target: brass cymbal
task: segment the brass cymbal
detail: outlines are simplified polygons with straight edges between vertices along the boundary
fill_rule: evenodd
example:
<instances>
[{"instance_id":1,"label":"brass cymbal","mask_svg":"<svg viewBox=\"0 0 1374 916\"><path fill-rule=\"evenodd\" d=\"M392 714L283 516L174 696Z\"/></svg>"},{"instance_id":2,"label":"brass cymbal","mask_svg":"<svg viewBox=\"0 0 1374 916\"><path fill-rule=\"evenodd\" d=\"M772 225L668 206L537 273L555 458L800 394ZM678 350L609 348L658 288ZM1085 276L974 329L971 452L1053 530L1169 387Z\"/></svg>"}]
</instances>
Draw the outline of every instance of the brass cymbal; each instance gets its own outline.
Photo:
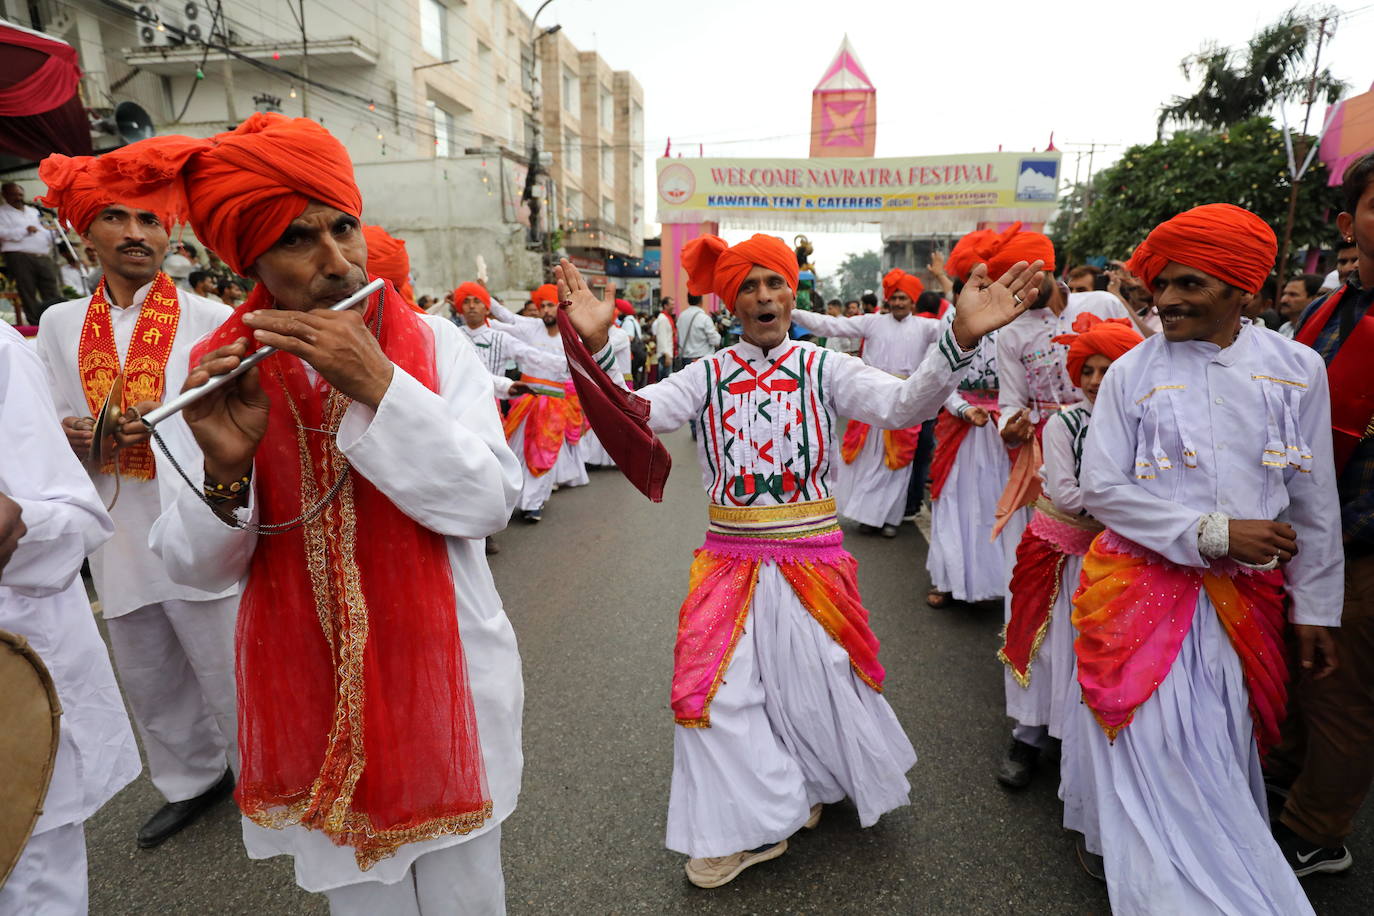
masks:
<instances>
[{"instance_id":1,"label":"brass cymbal","mask_svg":"<svg viewBox=\"0 0 1374 916\"><path fill-rule=\"evenodd\" d=\"M117 447L115 436L123 411L122 406L123 400L124 378L123 373L116 375L105 401L95 418L90 454L90 461L98 466L104 464L112 458Z\"/></svg>"}]
</instances>

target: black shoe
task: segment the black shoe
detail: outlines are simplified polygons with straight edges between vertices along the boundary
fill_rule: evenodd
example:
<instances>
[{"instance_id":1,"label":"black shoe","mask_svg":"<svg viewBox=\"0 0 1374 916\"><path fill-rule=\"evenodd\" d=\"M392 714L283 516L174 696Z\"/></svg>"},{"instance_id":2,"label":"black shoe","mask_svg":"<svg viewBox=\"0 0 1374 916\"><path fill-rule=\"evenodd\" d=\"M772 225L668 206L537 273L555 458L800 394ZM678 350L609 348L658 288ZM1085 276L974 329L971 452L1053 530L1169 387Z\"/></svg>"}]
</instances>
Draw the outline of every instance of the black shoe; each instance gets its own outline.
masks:
<instances>
[{"instance_id":1,"label":"black shoe","mask_svg":"<svg viewBox=\"0 0 1374 916\"><path fill-rule=\"evenodd\" d=\"M1087 874L1097 880L1105 883L1105 864L1102 856L1088 852L1085 840L1081 835L1077 838L1075 849L1077 858L1080 865Z\"/></svg>"},{"instance_id":2,"label":"black shoe","mask_svg":"<svg viewBox=\"0 0 1374 916\"><path fill-rule=\"evenodd\" d=\"M1274 826L1275 837L1286 860L1296 876L1300 878L1316 873L1338 873L1348 870L1353 863L1353 858L1347 847L1329 848L1305 840L1285 825L1277 822Z\"/></svg>"},{"instance_id":3,"label":"black shoe","mask_svg":"<svg viewBox=\"0 0 1374 916\"><path fill-rule=\"evenodd\" d=\"M537 509L535 510L527 510L523 512L523 519L528 523L534 524L540 522L542 518L542 509Z\"/></svg>"},{"instance_id":4,"label":"black shoe","mask_svg":"<svg viewBox=\"0 0 1374 916\"><path fill-rule=\"evenodd\" d=\"M232 772L227 770L222 778L209 789L192 799L167 803L142 826L137 835L137 845L141 848L148 849L156 847L192 823L217 803L232 794L235 782Z\"/></svg>"},{"instance_id":5,"label":"black shoe","mask_svg":"<svg viewBox=\"0 0 1374 916\"><path fill-rule=\"evenodd\" d=\"M1032 745L1013 739L1006 756L1001 763L997 776L997 781L1008 788L1023 789L1030 784L1039 760L1040 749Z\"/></svg>"},{"instance_id":6,"label":"black shoe","mask_svg":"<svg viewBox=\"0 0 1374 916\"><path fill-rule=\"evenodd\" d=\"M880 529L876 526L861 523L857 525L857 530L861 533L867 535L874 535L879 533Z\"/></svg>"},{"instance_id":7,"label":"black shoe","mask_svg":"<svg viewBox=\"0 0 1374 916\"><path fill-rule=\"evenodd\" d=\"M891 539L896 537L898 533L898 528L894 525L884 525L881 529L881 535L885 538Z\"/></svg>"},{"instance_id":8,"label":"black shoe","mask_svg":"<svg viewBox=\"0 0 1374 916\"><path fill-rule=\"evenodd\" d=\"M498 554L500 551L499 547L490 536L485 541L484 551L486 556L490 556Z\"/></svg>"}]
</instances>

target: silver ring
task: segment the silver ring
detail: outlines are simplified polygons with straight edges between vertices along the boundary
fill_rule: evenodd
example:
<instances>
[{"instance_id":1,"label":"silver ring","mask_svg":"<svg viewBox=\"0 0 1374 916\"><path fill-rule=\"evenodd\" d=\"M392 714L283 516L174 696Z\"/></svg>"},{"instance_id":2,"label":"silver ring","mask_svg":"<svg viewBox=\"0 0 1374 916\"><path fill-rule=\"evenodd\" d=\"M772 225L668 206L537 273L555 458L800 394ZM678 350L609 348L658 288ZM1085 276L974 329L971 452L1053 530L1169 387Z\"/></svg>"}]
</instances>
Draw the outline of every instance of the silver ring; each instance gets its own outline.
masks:
<instances>
[{"instance_id":1,"label":"silver ring","mask_svg":"<svg viewBox=\"0 0 1374 916\"><path fill-rule=\"evenodd\" d=\"M1013 294L1013 298L1016 305L1020 305L1024 299L1018 294Z\"/></svg>"}]
</instances>

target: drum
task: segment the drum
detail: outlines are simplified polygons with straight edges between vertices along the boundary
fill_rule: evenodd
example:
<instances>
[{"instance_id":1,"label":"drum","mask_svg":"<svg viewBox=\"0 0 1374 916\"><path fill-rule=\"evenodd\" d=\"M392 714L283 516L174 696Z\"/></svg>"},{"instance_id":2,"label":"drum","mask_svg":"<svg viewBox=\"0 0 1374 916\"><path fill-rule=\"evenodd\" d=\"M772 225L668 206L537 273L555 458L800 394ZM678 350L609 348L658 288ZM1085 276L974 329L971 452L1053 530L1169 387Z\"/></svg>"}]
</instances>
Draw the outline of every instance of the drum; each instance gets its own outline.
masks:
<instances>
[{"instance_id":1,"label":"drum","mask_svg":"<svg viewBox=\"0 0 1374 916\"><path fill-rule=\"evenodd\" d=\"M60 703L48 669L22 636L0 629L0 716L0 773L4 773L4 790L0 792L0 887L4 884L18 860L41 813L52 775L59 741Z\"/></svg>"}]
</instances>

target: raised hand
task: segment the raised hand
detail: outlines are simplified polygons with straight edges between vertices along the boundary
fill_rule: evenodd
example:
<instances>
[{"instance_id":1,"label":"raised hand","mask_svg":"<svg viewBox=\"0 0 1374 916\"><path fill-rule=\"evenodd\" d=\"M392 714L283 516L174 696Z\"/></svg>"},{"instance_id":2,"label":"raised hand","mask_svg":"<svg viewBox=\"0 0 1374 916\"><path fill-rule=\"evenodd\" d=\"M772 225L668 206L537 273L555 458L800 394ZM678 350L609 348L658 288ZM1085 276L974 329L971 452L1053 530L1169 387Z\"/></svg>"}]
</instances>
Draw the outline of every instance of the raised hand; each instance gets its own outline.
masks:
<instances>
[{"instance_id":1,"label":"raised hand","mask_svg":"<svg viewBox=\"0 0 1374 916\"><path fill-rule=\"evenodd\" d=\"M198 399L186 407L182 413L204 455L206 475L218 482L229 483L248 473L258 446L266 432L271 403L259 385L259 369L255 367L224 386ZM182 391L204 384L211 377L226 373L237 367L247 351L246 341L241 339L233 344L208 352L188 375Z\"/></svg>"},{"instance_id":2,"label":"raised hand","mask_svg":"<svg viewBox=\"0 0 1374 916\"><path fill-rule=\"evenodd\" d=\"M965 351L972 350L984 335L1009 323L1029 308L1040 294L1039 276L1045 262L1038 260L1029 264L1024 261L1018 262L995 281L989 280L986 264L980 264L973 269L957 300L953 331L958 345Z\"/></svg>"},{"instance_id":3,"label":"raised hand","mask_svg":"<svg viewBox=\"0 0 1374 916\"><path fill-rule=\"evenodd\" d=\"M580 272L568 259L562 259L554 269L558 287L560 299L569 303L567 312L574 328L592 353L597 353L607 345L609 337L609 328L613 324L615 315L613 287L608 284L609 298L599 299L587 285Z\"/></svg>"},{"instance_id":4,"label":"raised hand","mask_svg":"<svg viewBox=\"0 0 1374 916\"><path fill-rule=\"evenodd\" d=\"M927 269L935 278L942 278L946 276L946 272L944 268L946 257L940 250L936 249L931 252Z\"/></svg>"}]
</instances>

